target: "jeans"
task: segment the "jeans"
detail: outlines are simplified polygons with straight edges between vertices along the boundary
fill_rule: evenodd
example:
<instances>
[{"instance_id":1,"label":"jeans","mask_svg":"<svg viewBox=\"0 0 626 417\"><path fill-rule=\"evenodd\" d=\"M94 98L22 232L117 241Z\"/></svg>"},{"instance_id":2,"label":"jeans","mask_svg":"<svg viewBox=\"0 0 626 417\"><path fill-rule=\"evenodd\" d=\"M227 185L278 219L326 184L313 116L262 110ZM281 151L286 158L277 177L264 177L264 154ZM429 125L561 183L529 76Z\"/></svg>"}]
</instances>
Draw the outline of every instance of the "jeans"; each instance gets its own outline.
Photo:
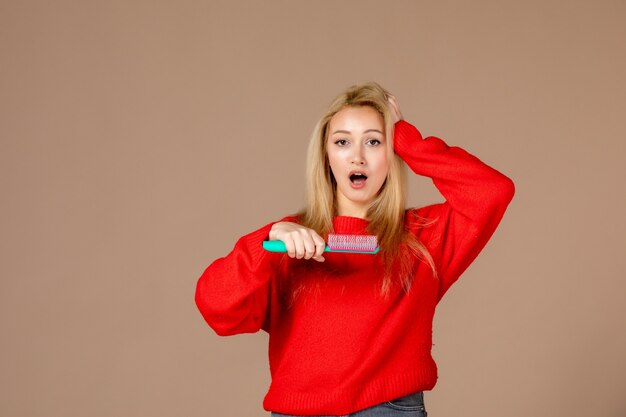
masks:
<instances>
[{"instance_id":1,"label":"jeans","mask_svg":"<svg viewBox=\"0 0 626 417\"><path fill-rule=\"evenodd\" d=\"M424 403L423 392L420 391L415 393L386 402L340 417L427 417L427 412ZM298 417L277 413L271 412L271 417ZM333 417L331 416L317 416L320 417Z\"/></svg>"}]
</instances>

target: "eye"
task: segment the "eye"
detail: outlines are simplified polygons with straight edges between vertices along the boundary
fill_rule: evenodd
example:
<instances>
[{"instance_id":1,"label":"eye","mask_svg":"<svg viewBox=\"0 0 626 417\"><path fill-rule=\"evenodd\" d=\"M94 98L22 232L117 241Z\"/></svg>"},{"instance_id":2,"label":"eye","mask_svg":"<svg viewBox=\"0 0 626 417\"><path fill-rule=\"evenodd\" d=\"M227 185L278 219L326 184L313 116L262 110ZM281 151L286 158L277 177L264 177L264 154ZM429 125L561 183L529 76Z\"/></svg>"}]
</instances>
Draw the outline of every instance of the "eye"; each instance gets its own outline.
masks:
<instances>
[{"instance_id":1,"label":"eye","mask_svg":"<svg viewBox=\"0 0 626 417\"><path fill-rule=\"evenodd\" d=\"M334 143L339 146L344 146L348 144L348 141L345 139L339 139L334 142Z\"/></svg>"},{"instance_id":2,"label":"eye","mask_svg":"<svg viewBox=\"0 0 626 417\"><path fill-rule=\"evenodd\" d=\"M378 139L369 139L365 142L368 144L373 146L377 146L381 144L382 142Z\"/></svg>"}]
</instances>

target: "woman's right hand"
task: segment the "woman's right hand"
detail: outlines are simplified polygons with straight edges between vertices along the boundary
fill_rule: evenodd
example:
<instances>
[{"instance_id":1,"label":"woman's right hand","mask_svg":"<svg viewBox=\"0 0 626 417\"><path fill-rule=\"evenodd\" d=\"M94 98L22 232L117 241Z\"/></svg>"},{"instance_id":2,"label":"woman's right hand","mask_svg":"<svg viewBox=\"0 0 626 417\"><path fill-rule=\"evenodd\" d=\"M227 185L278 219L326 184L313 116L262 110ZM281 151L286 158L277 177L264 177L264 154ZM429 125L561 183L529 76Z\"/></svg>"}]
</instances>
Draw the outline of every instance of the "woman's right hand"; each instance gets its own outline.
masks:
<instances>
[{"instance_id":1,"label":"woman's right hand","mask_svg":"<svg viewBox=\"0 0 626 417\"><path fill-rule=\"evenodd\" d=\"M281 240L285 245L289 257L300 259L313 259L319 262L324 262L323 254L326 244L324 240L313 230L296 223L290 222L278 222L273 224L269 234L269 240Z\"/></svg>"},{"instance_id":2,"label":"woman's right hand","mask_svg":"<svg viewBox=\"0 0 626 417\"><path fill-rule=\"evenodd\" d=\"M399 107L399 105L395 96L391 95L389 95L387 99L388 101L390 113L391 114L392 124L395 125L398 121L403 119L403 117Z\"/></svg>"}]
</instances>

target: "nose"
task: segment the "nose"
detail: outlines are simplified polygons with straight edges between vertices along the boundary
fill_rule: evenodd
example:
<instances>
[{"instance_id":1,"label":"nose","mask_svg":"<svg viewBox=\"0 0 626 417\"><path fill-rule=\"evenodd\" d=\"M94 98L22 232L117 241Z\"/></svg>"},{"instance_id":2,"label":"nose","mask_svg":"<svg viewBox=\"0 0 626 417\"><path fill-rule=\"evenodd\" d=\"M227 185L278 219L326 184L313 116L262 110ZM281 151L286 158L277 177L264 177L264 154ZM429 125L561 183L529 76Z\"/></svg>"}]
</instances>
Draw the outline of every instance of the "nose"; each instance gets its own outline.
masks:
<instances>
[{"instance_id":1,"label":"nose","mask_svg":"<svg viewBox=\"0 0 626 417\"><path fill-rule=\"evenodd\" d=\"M366 161L364 156L362 147L360 146L355 146L352 155L351 162L352 164L361 165L365 165Z\"/></svg>"}]
</instances>

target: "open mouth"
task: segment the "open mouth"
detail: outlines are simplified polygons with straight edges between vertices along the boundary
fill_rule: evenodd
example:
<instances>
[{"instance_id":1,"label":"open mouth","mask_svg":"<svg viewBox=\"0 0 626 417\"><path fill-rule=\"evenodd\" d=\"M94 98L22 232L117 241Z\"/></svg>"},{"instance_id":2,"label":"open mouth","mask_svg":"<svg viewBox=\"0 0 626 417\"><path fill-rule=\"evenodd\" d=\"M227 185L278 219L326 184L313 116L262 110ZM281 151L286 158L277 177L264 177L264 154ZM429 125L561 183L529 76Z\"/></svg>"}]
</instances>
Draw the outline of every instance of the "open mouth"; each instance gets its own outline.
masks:
<instances>
[{"instance_id":1,"label":"open mouth","mask_svg":"<svg viewBox=\"0 0 626 417\"><path fill-rule=\"evenodd\" d=\"M350 180L352 184L359 185L364 184L367 179L366 175L362 173L357 172L355 173L351 173L349 177Z\"/></svg>"}]
</instances>

